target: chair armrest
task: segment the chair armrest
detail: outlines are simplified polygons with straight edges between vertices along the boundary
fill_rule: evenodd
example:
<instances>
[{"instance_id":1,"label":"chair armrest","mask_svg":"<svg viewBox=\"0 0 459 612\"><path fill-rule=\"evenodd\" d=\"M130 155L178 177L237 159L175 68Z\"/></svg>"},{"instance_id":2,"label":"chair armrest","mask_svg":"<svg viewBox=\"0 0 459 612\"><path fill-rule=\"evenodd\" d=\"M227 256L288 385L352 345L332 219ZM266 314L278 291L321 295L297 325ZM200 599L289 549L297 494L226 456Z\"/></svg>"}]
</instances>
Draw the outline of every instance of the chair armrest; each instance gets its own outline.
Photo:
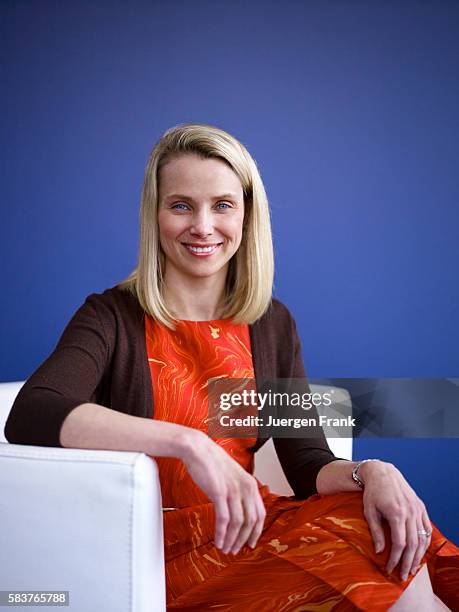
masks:
<instances>
[{"instance_id":1,"label":"chair armrest","mask_svg":"<svg viewBox=\"0 0 459 612\"><path fill-rule=\"evenodd\" d=\"M42 447L0 443L0 590L69 590L70 609L75 611L106 610L110 612L162 612L166 609L165 589L162 501L157 466L154 460L144 453Z\"/></svg>"}]
</instances>

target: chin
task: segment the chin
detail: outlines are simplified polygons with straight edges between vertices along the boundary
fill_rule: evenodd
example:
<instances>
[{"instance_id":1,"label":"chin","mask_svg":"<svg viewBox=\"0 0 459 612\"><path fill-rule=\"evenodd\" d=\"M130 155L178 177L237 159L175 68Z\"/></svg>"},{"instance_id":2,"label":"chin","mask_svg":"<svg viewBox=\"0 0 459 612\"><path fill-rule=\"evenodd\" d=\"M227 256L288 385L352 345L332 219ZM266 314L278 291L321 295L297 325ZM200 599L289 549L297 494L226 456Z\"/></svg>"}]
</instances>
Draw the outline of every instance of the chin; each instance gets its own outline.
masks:
<instances>
[{"instance_id":1,"label":"chin","mask_svg":"<svg viewBox=\"0 0 459 612\"><path fill-rule=\"evenodd\" d=\"M225 260L226 261L220 262L210 262L202 261L181 263L179 269L187 275L199 278L204 278L208 277L213 276L227 270L229 262Z\"/></svg>"},{"instance_id":2,"label":"chin","mask_svg":"<svg viewBox=\"0 0 459 612\"><path fill-rule=\"evenodd\" d=\"M222 272L222 269L226 269L226 266L215 267L217 268L202 269L200 270L195 268L191 268L181 269L188 275L197 278L206 278L214 276Z\"/></svg>"}]
</instances>

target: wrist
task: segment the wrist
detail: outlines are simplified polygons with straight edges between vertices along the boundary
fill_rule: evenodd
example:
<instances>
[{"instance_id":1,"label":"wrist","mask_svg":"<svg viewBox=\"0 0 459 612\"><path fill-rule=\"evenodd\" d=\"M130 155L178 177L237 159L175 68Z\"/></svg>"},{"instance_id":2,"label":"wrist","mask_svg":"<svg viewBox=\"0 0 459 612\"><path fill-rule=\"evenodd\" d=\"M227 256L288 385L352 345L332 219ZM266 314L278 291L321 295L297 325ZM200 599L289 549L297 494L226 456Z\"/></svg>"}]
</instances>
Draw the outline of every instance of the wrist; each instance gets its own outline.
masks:
<instances>
[{"instance_id":1,"label":"wrist","mask_svg":"<svg viewBox=\"0 0 459 612\"><path fill-rule=\"evenodd\" d=\"M356 462L352 472L352 478L357 486L363 489L367 483L371 478L372 473L380 469L384 462L378 459L367 459L360 461Z\"/></svg>"},{"instance_id":2,"label":"wrist","mask_svg":"<svg viewBox=\"0 0 459 612\"><path fill-rule=\"evenodd\" d=\"M184 463L188 463L198 453L200 448L207 438L207 437L202 431L189 427L184 426L177 440L178 447L177 452L177 457L181 459Z\"/></svg>"}]
</instances>

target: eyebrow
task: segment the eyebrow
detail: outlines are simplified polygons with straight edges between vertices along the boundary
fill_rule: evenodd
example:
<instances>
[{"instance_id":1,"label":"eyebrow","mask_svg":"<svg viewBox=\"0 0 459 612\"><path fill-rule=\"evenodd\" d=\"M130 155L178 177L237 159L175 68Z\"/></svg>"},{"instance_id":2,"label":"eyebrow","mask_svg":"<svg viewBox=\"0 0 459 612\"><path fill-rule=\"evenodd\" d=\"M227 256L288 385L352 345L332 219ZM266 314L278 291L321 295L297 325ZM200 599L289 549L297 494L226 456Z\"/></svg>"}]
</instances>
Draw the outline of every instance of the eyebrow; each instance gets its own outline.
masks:
<instances>
[{"instance_id":1,"label":"eyebrow","mask_svg":"<svg viewBox=\"0 0 459 612\"><path fill-rule=\"evenodd\" d=\"M182 194L170 194L166 196L165 195L165 199L169 199L174 198L183 199L193 201L195 200L190 196L189 196ZM228 193L217 196L213 196L215 197L213 199L217 200L229 198L230 199L237 199L236 195L232 193Z\"/></svg>"}]
</instances>

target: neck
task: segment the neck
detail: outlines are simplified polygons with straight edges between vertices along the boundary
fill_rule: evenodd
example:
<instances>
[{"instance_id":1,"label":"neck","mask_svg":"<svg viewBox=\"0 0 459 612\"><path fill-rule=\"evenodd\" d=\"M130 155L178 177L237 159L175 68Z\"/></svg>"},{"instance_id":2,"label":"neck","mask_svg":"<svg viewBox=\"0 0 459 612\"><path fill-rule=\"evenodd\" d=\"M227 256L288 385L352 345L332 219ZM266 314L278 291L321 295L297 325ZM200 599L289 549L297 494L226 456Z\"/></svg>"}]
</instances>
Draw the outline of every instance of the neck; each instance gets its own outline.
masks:
<instances>
[{"instance_id":1,"label":"neck","mask_svg":"<svg viewBox=\"0 0 459 612\"><path fill-rule=\"evenodd\" d=\"M222 314L225 292L226 273L203 278L197 277L183 277L174 270L166 270L164 281L164 290L163 295L167 305L173 312L175 317L180 320L202 321L219 319Z\"/></svg>"}]
</instances>

